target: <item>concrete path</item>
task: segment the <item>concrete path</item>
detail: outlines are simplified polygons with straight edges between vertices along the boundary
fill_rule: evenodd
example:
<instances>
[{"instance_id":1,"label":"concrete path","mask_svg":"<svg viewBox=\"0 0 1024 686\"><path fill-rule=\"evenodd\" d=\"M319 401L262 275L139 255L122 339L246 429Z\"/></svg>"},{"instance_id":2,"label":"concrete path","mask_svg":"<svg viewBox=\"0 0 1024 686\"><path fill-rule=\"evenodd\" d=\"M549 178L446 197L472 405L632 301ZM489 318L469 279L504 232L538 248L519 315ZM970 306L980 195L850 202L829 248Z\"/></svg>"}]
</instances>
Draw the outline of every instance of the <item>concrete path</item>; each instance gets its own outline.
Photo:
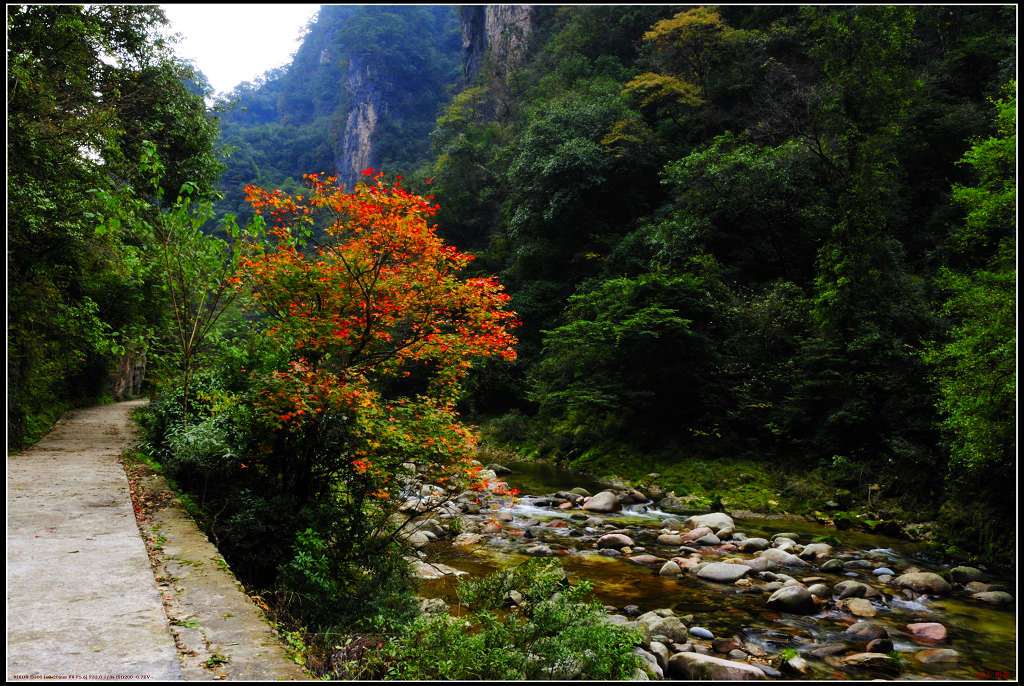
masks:
<instances>
[{"instance_id":1,"label":"concrete path","mask_svg":"<svg viewBox=\"0 0 1024 686\"><path fill-rule=\"evenodd\" d=\"M119 459L134 437L135 427L129 415L143 400L75 411L64 417L41 442L20 454L7 457L7 678L81 678L167 680L298 680L306 678L301 668L287 658L282 644L257 607L249 600L217 551L186 514L162 478L141 464L126 464L135 490L135 511L127 477Z\"/></svg>"},{"instance_id":2,"label":"concrete path","mask_svg":"<svg viewBox=\"0 0 1024 686\"><path fill-rule=\"evenodd\" d=\"M7 537L6 556L7 678L39 677L174 680L182 678L178 656L146 551L137 528L125 475L118 458L131 439L134 427L128 415L140 402L130 402L75 411L59 421L53 430L36 445L7 459Z\"/></svg>"}]
</instances>

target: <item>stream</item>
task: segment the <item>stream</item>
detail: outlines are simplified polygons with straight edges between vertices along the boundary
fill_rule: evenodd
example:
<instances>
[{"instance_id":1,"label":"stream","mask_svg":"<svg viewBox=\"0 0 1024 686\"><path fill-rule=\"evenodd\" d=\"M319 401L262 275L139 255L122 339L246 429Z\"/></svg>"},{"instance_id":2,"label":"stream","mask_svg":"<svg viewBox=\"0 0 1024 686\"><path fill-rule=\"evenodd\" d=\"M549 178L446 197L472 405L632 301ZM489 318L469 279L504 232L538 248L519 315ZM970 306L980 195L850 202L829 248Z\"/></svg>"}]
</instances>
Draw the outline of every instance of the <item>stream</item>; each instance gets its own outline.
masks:
<instances>
[{"instance_id":1,"label":"stream","mask_svg":"<svg viewBox=\"0 0 1024 686\"><path fill-rule=\"evenodd\" d=\"M722 531L723 537L680 543L673 536L687 535L687 517L707 512L663 512L654 501L636 502L617 489L624 502L618 512L586 511L578 503L558 509L574 486L595 493L604 490L600 481L532 463L514 463L501 479L521 492L516 501L485 500L483 510L459 513L461 537L440 537L420 550L426 561L480 576L538 555L557 556L571 579L587 579L615 622L629 624L650 610L678 617L690 632L669 642L669 652L692 651L756 665L770 678L803 679L1016 679L1016 603L973 597L978 591L1002 591L1017 595L1013 578L997 578L982 568L950 574L951 566L928 556L923 545L858 531L839 531L802 519L733 518L733 532ZM740 569L735 562L773 554L785 559L758 572L756 566L737 580L714 581L698 576L705 564L732 560L727 569ZM767 604L784 585L807 587L819 597L814 604L798 611ZM422 581L421 596L445 599L457 614L454 573ZM909 571L941 573L955 582L943 592L910 587L899 579ZM815 558L806 547L819 537L830 537L831 548ZM913 635L918 624L939 625L940 637ZM748 539L764 539L773 548L809 559L755 551L762 543ZM682 567L678 576L664 576L662 565L672 559ZM964 573L979 577L968 587ZM850 627L869 631L855 636ZM876 636L882 641L866 646Z\"/></svg>"}]
</instances>

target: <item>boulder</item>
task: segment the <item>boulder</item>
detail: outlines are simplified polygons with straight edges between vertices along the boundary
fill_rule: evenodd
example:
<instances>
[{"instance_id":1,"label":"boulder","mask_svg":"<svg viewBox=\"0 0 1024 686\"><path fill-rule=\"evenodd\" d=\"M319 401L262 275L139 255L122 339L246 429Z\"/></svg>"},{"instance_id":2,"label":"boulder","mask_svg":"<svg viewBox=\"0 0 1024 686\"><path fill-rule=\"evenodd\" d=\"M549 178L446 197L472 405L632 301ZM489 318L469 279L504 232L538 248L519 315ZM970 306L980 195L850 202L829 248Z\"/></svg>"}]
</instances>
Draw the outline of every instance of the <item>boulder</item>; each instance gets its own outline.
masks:
<instances>
[{"instance_id":1,"label":"boulder","mask_svg":"<svg viewBox=\"0 0 1024 686\"><path fill-rule=\"evenodd\" d=\"M822 559L831 556L832 552L832 548L828 543L811 543L805 546L799 556L805 559Z\"/></svg>"},{"instance_id":2,"label":"boulder","mask_svg":"<svg viewBox=\"0 0 1024 686\"><path fill-rule=\"evenodd\" d=\"M409 558L412 569L412 576L415 578L428 580L433 579L437 579L448 576L460 576L468 573L440 563L429 563L413 558Z\"/></svg>"},{"instance_id":3,"label":"boulder","mask_svg":"<svg viewBox=\"0 0 1024 686\"><path fill-rule=\"evenodd\" d=\"M843 570L843 564L841 560L835 559L831 559L823 563L819 568L820 570L826 572L838 572Z\"/></svg>"},{"instance_id":4,"label":"boulder","mask_svg":"<svg viewBox=\"0 0 1024 686\"><path fill-rule=\"evenodd\" d=\"M887 654L893 652L894 646L890 638L878 638L869 642L866 646L866 652L883 653Z\"/></svg>"},{"instance_id":5,"label":"boulder","mask_svg":"<svg viewBox=\"0 0 1024 686\"><path fill-rule=\"evenodd\" d=\"M658 536L657 541L659 544L677 546L683 544L683 538L677 534L662 534Z\"/></svg>"},{"instance_id":6,"label":"boulder","mask_svg":"<svg viewBox=\"0 0 1024 686\"><path fill-rule=\"evenodd\" d=\"M789 538L776 538L772 543L773 548L787 552L793 553L797 551L797 543Z\"/></svg>"},{"instance_id":7,"label":"boulder","mask_svg":"<svg viewBox=\"0 0 1024 686\"><path fill-rule=\"evenodd\" d=\"M659 680L664 678L663 670L655 655L638 646L633 648L633 654L639 656L641 663L641 668L649 672Z\"/></svg>"},{"instance_id":8,"label":"boulder","mask_svg":"<svg viewBox=\"0 0 1024 686\"><path fill-rule=\"evenodd\" d=\"M874 569L872 573L877 577L888 576L890 577L895 576L895 572L891 569L887 567L881 567Z\"/></svg>"},{"instance_id":9,"label":"boulder","mask_svg":"<svg viewBox=\"0 0 1024 686\"><path fill-rule=\"evenodd\" d=\"M888 633L884 626L872 623L860 621L847 628L843 635L848 638L862 644L866 644L878 638L889 638Z\"/></svg>"},{"instance_id":10,"label":"boulder","mask_svg":"<svg viewBox=\"0 0 1024 686\"><path fill-rule=\"evenodd\" d=\"M716 534L707 534L693 541L693 545L711 547L720 545L722 542Z\"/></svg>"},{"instance_id":11,"label":"boulder","mask_svg":"<svg viewBox=\"0 0 1024 686\"><path fill-rule=\"evenodd\" d=\"M685 512L686 507L682 501L673 496L669 495L659 501L657 507L662 511L674 514L681 514Z\"/></svg>"},{"instance_id":12,"label":"boulder","mask_svg":"<svg viewBox=\"0 0 1024 686\"><path fill-rule=\"evenodd\" d=\"M687 629L678 617L664 617L650 624L651 635L662 635L674 642L685 641L687 634Z\"/></svg>"},{"instance_id":13,"label":"boulder","mask_svg":"<svg viewBox=\"0 0 1024 686\"><path fill-rule=\"evenodd\" d=\"M525 554L533 556L551 556L555 555L554 551L547 545L536 545L527 547L524 551Z\"/></svg>"},{"instance_id":14,"label":"boulder","mask_svg":"<svg viewBox=\"0 0 1024 686\"><path fill-rule=\"evenodd\" d=\"M735 529L734 523L731 517L724 513L718 512L706 513L708 514L690 516L684 523L684 527L688 529L694 529L701 526L707 526L716 532L722 529L729 528Z\"/></svg>"},{"instance_id":15,"label":"boulder","mask_svg":"<svg viewBox=\"0 0 1024 686\"><path fill-rule=\"evenodd\" d=\"M817 583L808 587L808 591L813 595L820 598L826 598L830 597L832 593L828 587L828 586L822 583Z\"/></svg>"},{"instance_id":16,"label":"boulder","mask_svg":"<svg viewBox=\"0 0 1024 686\"><path fill-rule=\"evenodd\" d=\"M738 563L748 567L753 571L758 572L763 572L772 570L778 568L778 564L769 558L756 557L738 561Z\"/></svg>"},{"instance_id":17,"label":"boulder","mask_svg":"<svg viewBox=\"0 0 1024 686\"><path fill-rule=\"evenodd\" d=\"M764 672L752 665L694 652L682 652L674 655L669 659L668 670L669 677L674 679L695 680L762 680L766 678Z\"/></svg>"},{"instance_id":18,"label":"boulder","mask_svg":"<svg viewBox=\"0 0 1024 686\"><path fill-rule=\"evenodd\" d=\"M464 546L474 545L478 543L483 539L481 534L467 532L460 534L453 539L453 545Z\"/></svg>"},{"instance_id":19,"label":"boulder","mask_svg":"<svg viewBox=\"0 0 1024 686\"><path fill-rule=\"evenodd\" d=\"M691 627L689 630L689 634L698 638L709 640L714 640L714 634L709 630L705 628L701 627Z\"/></svg>"},{"instance_id":20,"label":"boulder","mask_svg":"<svg viewBox=\"0 0 1024 686\"><path fill-rule=\"evenodd\" d=\"M721 562L712 562L702 567L697 573L698 578L721 583L731 583L751 572L750 567L740 564L733 564Z\"/></svg>"},{"instance_id":21,"label":"boulder","mask_svg":"<svg viewBox=\"0 0 1024 686\"><path fill-rule=\"evenodd\" d=\"M861 582L850 580L840 582L834 586L833 592L837 595L840 600L848 598L865 598L871 587Z\"/></svg>"},{"instance_id":22,"label":"boulder","mask_svg":"<svg viewBox=\"0 0 1024 686\"><path fill-rule=\"evenodd\" d=\"M896 578L893 582L897 585L904 588L909 588L918 593L925 593L937 595L948 594L951 590L950 584L937 574L929 572L915 572L913 573L906 573Z\"/></svg>"},{"instance_id":23,"label":"boulder","mask_svg":"<svg viewBox=\"0 0 1024 686\"><path fill-rule=\"evenodd\" d=\"M770 540L774 541L780 538L787 538L797 543L800 539L800 534L793 532L780 532L772 535Z\"/></svg>"},{"instance_id":24,"label":"boulder","mask_svg":"<svg viewBox=\"0 0 1024 686\"><path fill-rule=\"evenodd\" d=\"M631 547L635 545L634 541L630 537L623 534L615 533L611 533L600 537L597 541L598 548L611 548L620 549L624 547Z\"/></svg>"},{"instance_id":25,"label":"boulder","mask_svg":"<svg viewBox=\"0 0 1024 686\"><path fill-rule=\"evenodd\" d=\"M984 574L977 568L966 566L958 566L950 570L950 575L953 580L958 583L965 584L972 581L980 581Z\"/></svg>"},{"instance_id":26,"label":"boulder","mask_svg":"<svg viewBox=\"0 0 1024 686\"><path fill-rule=\"evenodd\" d=\"M863 598L852 598L843 601L846 610L855 616L868 618L873 617L877 614L877 610L871 602Z\"/></svg>"},{"instance_id":27,"label":"boulder","mask_svg":"<svg viewBox=\"0 0 1024 686\"><path fill-rule=\"evenodd\" d=\"M782 566L795 567L809 567L808 563L796 556L792 554L776 548L770 548L759 553L758 557L762 559L768 559Z\"/></svg>"},{"instance_id":28,"label":"boulder","mask_svg":"<svg viewBox=\"0 0 1024 686\"><path fill-rule=\"evenodd\" d=\"M739 549L743 552L755 552L764 550L770 547L769 541L763 538L747 538L739 543Z\"/></svg>"},{"instance_id":29,"label":"boulder","mask_svg":"<svg viewBox=\"0 0 1024 686\"><path fill-rule=\"evenodd\" d=\"M812 614L817 611L817 607L811 594L807 589L801 586L784 586L772 593L767 602L767 606L780 611L803 614Z\"/></svg>"},{"instance_id":30,"label":"boulder","mask_svg":"<svg viewBox=\"0 0 1024 686\"><path fill-rule=\"evenodd\" d=\"M430 543L431 539L425 531L414 531L407 535L405 538L406 543L413 548L421 548Z\"/></svg>"},{"instance_id":31,"label":"boulder","mask_svg":"<svg viewBox=\"0 0 1024 686\"><path fill-rule=\"evenodd\" d=\"M610 491L603 491L585 500L582 506L584 510L595 512L601 512L605 513L621 511L621 505L618 498L614 492Z\"/></svg>"},{"instance_id":32,"label":"boulder","mask_svg":"<svg viewBox=\"0 0 1024 686\"><path fill-rule=\"evenodd\" d=\"M972 594L971 598L993 605L1013 604L1014 600L1012 595L1003 591L987 591Z\"/></svg>"},{"instance_id":33,"label":"boulder","mask_svg":"<svg viewBox=\"0 0 1024 686\"><path fill-rule=\"evenodd\" d=\"M659 571L659 576L666 577L677 577L682 574L682 570L676 562L670 560L664 563Z\"/></svg>"},{"instance_id":34,"label":"boulder","mask_svg":"<svg viewBox=\"0 0 1024 686\"><path fill-rule=\"evenodd\" d=\"M945 626L937 622L922 622L908 624L907 628L910 633L911 637L915 642L925 645L934 645L941 642L947 638L948 633Z\"/></svg>"},{"instance_id":35,"label":"boulder","mask_svg":"<svg viewBox=\"0 0 1024 686\"><path fill-rule=\"evenodd\" d=\"M692 542L705 535L713 533L713 531L710 527L702 526L688 531L682 535L683 542Z\"/></svg>"}]
</instances>

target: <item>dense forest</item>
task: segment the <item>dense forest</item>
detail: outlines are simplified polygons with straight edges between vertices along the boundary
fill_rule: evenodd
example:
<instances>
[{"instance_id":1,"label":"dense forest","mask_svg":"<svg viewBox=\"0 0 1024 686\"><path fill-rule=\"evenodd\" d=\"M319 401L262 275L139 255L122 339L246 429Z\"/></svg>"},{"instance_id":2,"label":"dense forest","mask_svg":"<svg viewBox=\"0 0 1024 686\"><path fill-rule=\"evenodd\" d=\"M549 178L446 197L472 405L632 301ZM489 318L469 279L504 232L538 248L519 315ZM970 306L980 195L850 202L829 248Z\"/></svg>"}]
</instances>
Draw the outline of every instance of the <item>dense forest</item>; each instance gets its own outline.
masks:
<instances>
[{"instance_id":1,"label":"dense forest","mask_svg":"<svg viewBox=\"0 0 1024 686\"><path fill-rule=\"evenodd\" d=\"M747 510L800 512L837 522L860 518L939 539L944 554L1010 563L1016 534L1016 14L1012 6L538 6L513 21L514 39L468 61L472 8L323 6L291 64L241 86L211 109L204 104L205 80L149 30L162 16L154 6L8 6L8 449L34 441L67 407L135 392L155 398L143 419L148 451L194 497L198 515L247 584L277 592L278 612L300 624L334 625L343 617L372 617L374 631L394 631L415 614L393 531L409 464L430 465L432 479L475 479L473 464L518 454L636 483L656 471L668 491ZM532 570L534 587L550 592L549 570ZM123 382L144 364L145 388ZM623 676L594 666L593 678Z\"/></svg>"}]
</instances>

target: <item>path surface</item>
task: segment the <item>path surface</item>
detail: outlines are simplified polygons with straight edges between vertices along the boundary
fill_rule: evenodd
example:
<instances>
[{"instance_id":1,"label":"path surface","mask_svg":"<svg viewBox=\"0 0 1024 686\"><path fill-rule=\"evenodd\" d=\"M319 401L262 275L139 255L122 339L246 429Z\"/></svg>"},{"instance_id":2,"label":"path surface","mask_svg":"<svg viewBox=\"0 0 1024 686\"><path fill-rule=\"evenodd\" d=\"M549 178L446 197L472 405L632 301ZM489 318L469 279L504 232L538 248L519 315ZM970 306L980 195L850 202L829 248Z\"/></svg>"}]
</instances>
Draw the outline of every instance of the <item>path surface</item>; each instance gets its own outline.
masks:
<instances>
[{"instance_id":1,"label":"path surface","mask_svg":"<svg viewBox=\"0 0 1024 686\"><path fill-rule=\"evenodd\" d=\"M248 599L211 543L200 533L159 477L149 473L141 485L154 505L137 525L126 474L118 458L134 437L135 428L129 413L145 401L134 401L76 411L64 417L42 441L22 453L7 457L7 677L122 678L177 680L243 679L296 680L305 678L300 668L286 658L284 650L258 609ZM140 524L150 538L157 579L140 532Z\"/></svg>"},{"instance_id":2,"label":"path surface","mask_svg":"<svg viewBox=\"0 0 1024 686\"><path fill-rule=\"evenodd\" d=\"M136 525L125 475L118 458L131 439L133 427L128 413L141 403L131 402L80 410L67 415L37 445L7 458L7 678L23 675L63 677L127 677L175 680L181 678L178 656L145 548Z\"/></svg>"}]
</instances>

